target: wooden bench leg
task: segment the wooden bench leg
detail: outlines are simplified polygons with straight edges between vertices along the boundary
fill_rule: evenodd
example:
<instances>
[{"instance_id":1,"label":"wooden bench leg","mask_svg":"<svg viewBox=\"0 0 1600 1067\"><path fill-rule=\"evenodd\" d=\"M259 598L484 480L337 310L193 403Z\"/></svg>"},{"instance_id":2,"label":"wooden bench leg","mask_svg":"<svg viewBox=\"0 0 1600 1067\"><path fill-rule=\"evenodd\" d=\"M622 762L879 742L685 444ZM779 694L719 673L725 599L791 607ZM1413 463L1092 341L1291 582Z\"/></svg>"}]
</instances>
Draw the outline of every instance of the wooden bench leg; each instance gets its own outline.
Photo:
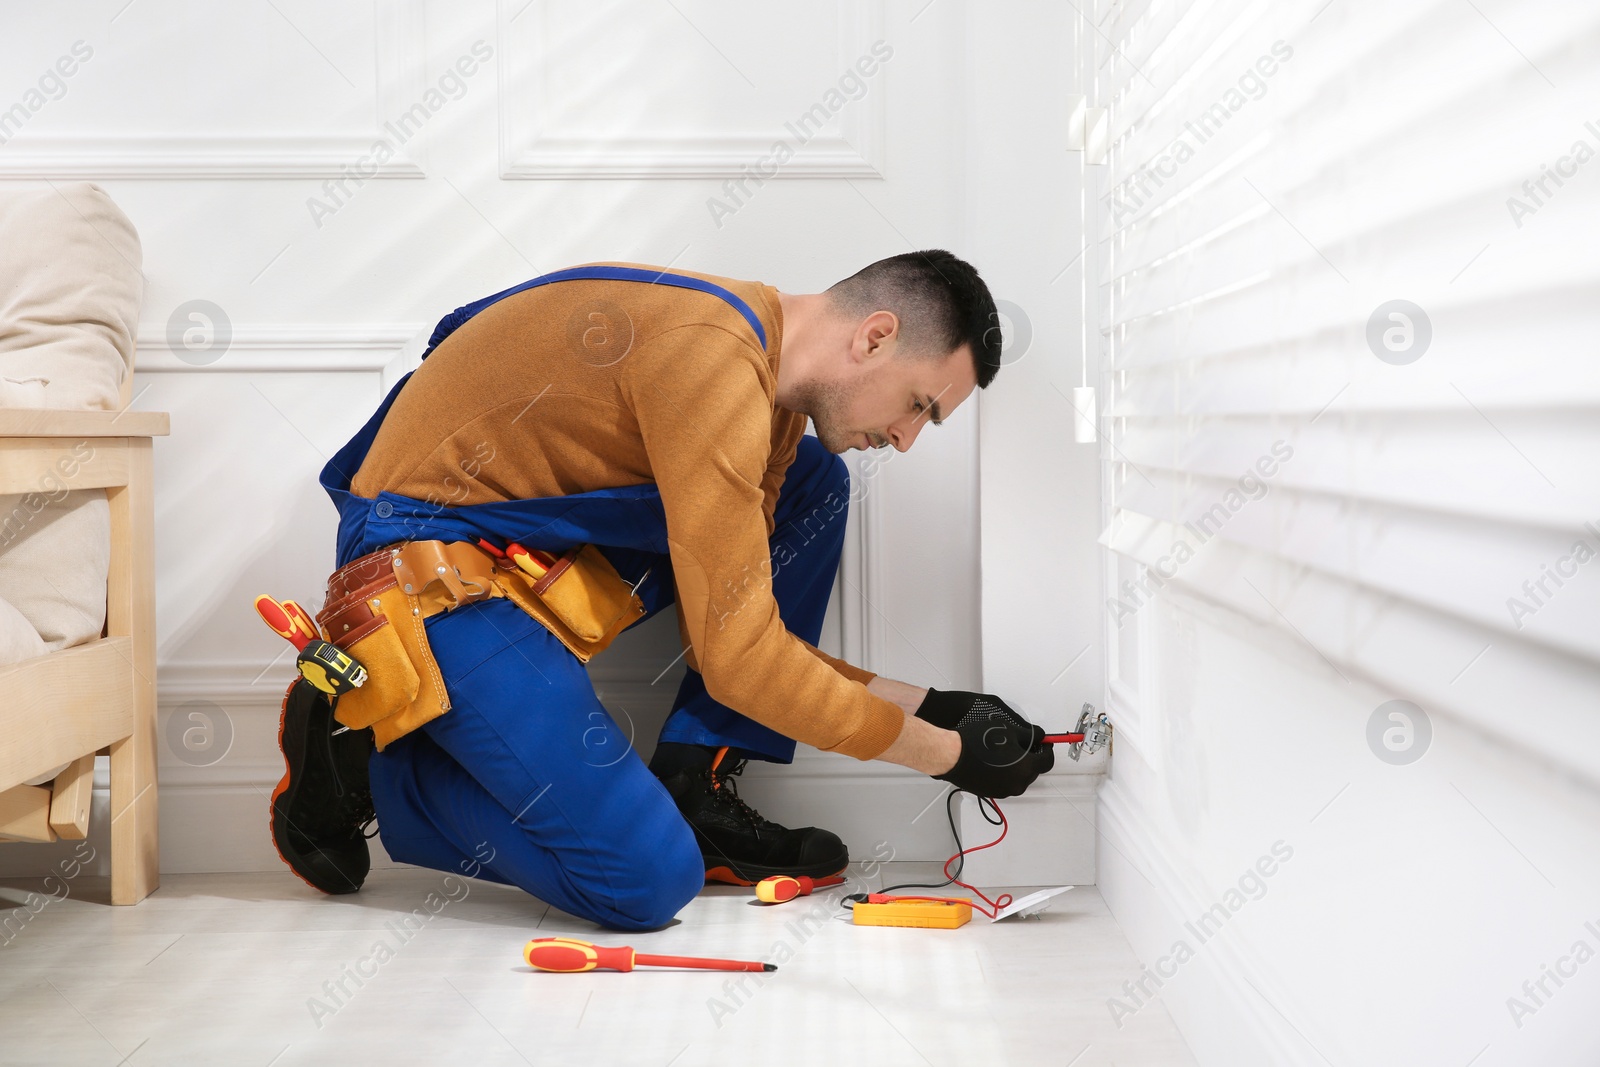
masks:
<instances>
[{"instance_id":1,"label":"wooden bench leg","mask_svg":"<svg viewBox=\"0 0 1600 1067\"><path fill-rule=\"evenodd\" d=\"M154 762L154 736L146 739L136 735L110 746L111 772L111 803L112 903L116 905L136 904L159 886L159 854L157 828L157 794Z\"/></svg>"},{"instance_id":2,"label":"wooden bench leg","mask_svg":"<svg viewBox=\"0 0 1600 1067\"><path fill-rule=\"evenodd\" d=\"M153 534L153 494L150 441L131 440L127 486L107 491L111 512L112 550L108 582L107 634L131 636L135 718L132 735L110 746L112 904L134 905L159 886L158 816L156 763L155 608Z\"/></svg>"}]
</instances>

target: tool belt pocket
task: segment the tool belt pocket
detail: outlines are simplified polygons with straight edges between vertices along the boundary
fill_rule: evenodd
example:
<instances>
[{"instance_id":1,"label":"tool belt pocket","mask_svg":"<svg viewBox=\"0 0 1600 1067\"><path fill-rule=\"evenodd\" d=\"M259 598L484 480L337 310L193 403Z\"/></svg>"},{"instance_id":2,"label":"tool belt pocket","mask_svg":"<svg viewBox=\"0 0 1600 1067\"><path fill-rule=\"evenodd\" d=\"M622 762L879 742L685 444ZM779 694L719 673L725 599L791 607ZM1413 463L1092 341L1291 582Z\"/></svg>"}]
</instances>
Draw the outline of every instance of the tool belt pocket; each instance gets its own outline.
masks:
<instances>
[{"instance_id":1,"label":"tool belt pocket","mask_svg":"<svg viewBox=\"0 0 1600 1067\"><path fill-rule=\"evenodd\" d=\"M588 543L566 553L540 578L519 574L525 581L506 584L505 592L518 606L542 623L580 659L585 662L603 649L625 628L645 614L643 603L600 550Z\"/></svg>"},{"instance_id":2,"label":"tool belt pocket","mask_svg":"<svg viewBox=\"0 0 1600 1067\"><path fill-rule=\"evenodd\" d=\"M381 594L366 596L324 612L318 619L335 644L367 668L368 680L362 687L340 695L336 705L336 718L343 725L353 729L365 729L413 705L421 689L421 678L414 666L414 655L402 639L402 627L390 622L391 616L404 619L411 614L405 595L393 584Z\"/></svg>"},{"instance_id":3,"label":"tool belt pocket","mask_svg":"<svg viewBox=\"0 0 1600 1067\"><path fill-rule=\"evenodd\" d=\"M464 580L454 562L445 560L440 542L425 542L396 549L381 550L353 561L330 576L326 605L315 619L327 638L367 668L367 683L338 697L333 714L340 724L355 730L371 727L377 749L449 710L451 704L424 628L424 619L468 595L465 582L470 581L473 598L489 595L488 563ZM448 574L448 580L425 581L422 576Z\"/></svg>"},{"instance_id":4,"label":"tool belt pocket","mask_svg":"<svg viewBox=\"0 0 1600 1067\"><path fill-rule=\"evenodd\" d=\"M533 584L533 592L541 598L579 640L588 644L605 641L619 629L618 623L632 622L642 611L642 605L608 560L595 546L586 544L562 557L544 576Z\"/></svg>"}]
</instances>

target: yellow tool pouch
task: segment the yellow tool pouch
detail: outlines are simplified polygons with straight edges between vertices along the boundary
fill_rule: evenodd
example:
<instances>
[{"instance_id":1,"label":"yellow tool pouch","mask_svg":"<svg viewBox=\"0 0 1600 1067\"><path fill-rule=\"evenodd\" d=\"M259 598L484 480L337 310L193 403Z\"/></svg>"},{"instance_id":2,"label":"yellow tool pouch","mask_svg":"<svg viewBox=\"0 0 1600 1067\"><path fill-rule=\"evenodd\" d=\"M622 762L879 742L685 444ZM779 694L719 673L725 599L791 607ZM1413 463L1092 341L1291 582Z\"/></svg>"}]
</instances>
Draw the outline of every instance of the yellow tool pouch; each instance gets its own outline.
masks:
<instances>
[{"instance_id":1,"label":"yellow tool pouch","mask_svg":"<svg viewBox=\"0 0 1600 1067\"><path fill-rule=\"evenodd\" d=\"M519 569L501 567L521 581L505 582L505 594L521 608L548 628L584 663L608 645L615 636L644 613L643 604L600 551L592 545L583 545L560 558L541 579L534 580Z\"/></svg>"},{"instance_id":2,"label":"yellow tool pouch","mask_svg":"<svg viewBox=\"0 0 1600 1067\"><path fill-rule=\"evenodd\" d=\"M337 698L335 718L350 729L372 728L377 749L450 710L449 695L427 640L424 621L434 615L479 600L505 596L548 629L584 663L604 649L622 630L645 614L643 603L597 548L587 544L565 554L538 581L510 563L467 543L419 541L389 547L354 561L330 576L326 606L316 619L326 638L358 660L369 672L366 684Z\"/></svg>"}]
</instances>

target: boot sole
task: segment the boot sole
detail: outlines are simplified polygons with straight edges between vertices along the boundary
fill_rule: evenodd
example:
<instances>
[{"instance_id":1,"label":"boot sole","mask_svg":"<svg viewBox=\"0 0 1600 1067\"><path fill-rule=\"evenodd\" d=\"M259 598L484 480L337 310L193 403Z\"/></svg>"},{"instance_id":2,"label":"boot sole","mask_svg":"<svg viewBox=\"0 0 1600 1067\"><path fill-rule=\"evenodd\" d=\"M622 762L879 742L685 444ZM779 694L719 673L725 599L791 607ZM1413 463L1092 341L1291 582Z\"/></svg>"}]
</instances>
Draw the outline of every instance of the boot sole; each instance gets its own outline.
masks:
<instances>
[{"instance_id":1,"label":"boot sole","mask_svg":"<svg viewBox=\"0 0 1600 1067\"><path fill-rule=\"evenodd\" d=\"M289 835L291 821L287 813L294 799L293 769L295 760L304 760L305 729L287 732L287 720L290 713L289 702L300 680L296 679L286 691L280 711L280 725L278 735L278 744L285 763L285 772L271 794L269 810L269 827L274 847L280 858L300 880L310 887L328 895L342 895L356 892L362 887L346 878L347 886L317 884L303 874L297 861L303 861L303 853L295 848ZM292 738L296 750L292 759L285 738Z\"/></svg>"},{"instance_id":2,"label":"boot sole","mask_svg":"<svg viewBox=\"0 0 1600 1067\"><path fill-rule=\"evenodd\" d=\"M833 869L828 869L832 864L795 868L770 867L754 864L739 864L736 868L725 863L706 868L705 879L707 884L717 883L748 887L768 877L780 876L821 878L841 875L849 868L847 862Z\"/></svg>"}]
</instances>

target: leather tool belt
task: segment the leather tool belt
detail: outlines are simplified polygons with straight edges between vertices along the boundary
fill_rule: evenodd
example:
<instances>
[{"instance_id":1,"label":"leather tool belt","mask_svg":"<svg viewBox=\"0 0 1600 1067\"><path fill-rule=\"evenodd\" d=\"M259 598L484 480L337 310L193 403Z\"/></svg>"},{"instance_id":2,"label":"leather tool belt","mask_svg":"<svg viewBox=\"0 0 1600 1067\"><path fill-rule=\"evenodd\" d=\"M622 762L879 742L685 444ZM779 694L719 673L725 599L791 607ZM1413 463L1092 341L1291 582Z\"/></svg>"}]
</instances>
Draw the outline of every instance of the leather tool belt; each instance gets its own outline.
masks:
<instances>
[{"instance_id":1,"label":"leather tool belt","mask_svg":"<svg viewBox=\"0 0 1600 1067\"><path fill-rule=\"evenodd\" d=\"M538 580L508 560L498 559L471 543L432 541L401 542L356 559L329 577L325 606L316 619L326 638L364 664L369 676L366 684L337 698L334 717L349 729L372 728L377 749L448 711L451 703L423 625L426 618L480 600L504 597L542 624L584 663L608 646L617 634L646 613L642 601L596 547L585 544L566 553Z\"/></svg>"}]
</instances>

